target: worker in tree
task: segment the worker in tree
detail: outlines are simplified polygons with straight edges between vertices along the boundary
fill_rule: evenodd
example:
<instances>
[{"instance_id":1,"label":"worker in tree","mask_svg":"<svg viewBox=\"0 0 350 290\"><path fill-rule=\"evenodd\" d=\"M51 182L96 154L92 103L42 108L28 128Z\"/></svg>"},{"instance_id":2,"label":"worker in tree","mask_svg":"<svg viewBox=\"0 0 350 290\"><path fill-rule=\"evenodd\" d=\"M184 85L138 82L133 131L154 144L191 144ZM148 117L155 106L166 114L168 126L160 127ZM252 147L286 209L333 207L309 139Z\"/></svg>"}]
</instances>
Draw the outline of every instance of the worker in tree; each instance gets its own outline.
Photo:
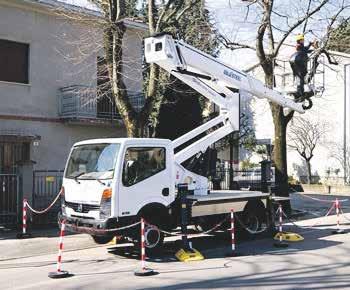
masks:
<instances>
[{"instance_id":1,"label":"worker in tree","mask_svg":"<svg viewBox=\"0 0 350 290\"><path fill-rule=\"evenodd\" d=\"M290 63L291 67L293 71L293 75L296 82L297 93L296 94L296 100L300 100L303 101L305 97L304 94L305 94L304 90L305 78L307 74L307 70L308 54L311 52L310 47L316 45L316 42L312 42L306 46L304 44L304 34L299 34L296 38L296 52L291 56Z\"/></svg>"}]
</instances>

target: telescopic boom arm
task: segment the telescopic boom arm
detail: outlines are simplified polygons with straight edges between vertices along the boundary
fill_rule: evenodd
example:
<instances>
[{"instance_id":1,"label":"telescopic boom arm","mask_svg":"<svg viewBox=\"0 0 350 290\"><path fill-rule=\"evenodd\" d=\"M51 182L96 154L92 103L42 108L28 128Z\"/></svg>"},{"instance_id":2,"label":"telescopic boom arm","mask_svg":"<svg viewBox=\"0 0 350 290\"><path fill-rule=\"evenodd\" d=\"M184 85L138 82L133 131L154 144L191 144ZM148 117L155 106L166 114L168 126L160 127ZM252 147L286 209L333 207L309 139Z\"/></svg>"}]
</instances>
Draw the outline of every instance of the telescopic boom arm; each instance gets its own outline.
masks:
<instances>
[{"instance_id":1,"label":"telescopic boom arm","mask_svg":"<svg viewBox=\"0 0 350 290\"><path fill-rule=\"evenodd\" d=\"M231 133L239 130L239 91L245 91L259 98L263 98L300 113L305 113L302 104L296 102L279 92L266 87L262 82L227 64L181 41L174 40L171 35L165 34L157 36L151 37L145 39L145 55L147 63L155 63L197 91L208 99L216 104L220 109L219 116L193 130L173 141L174 148L179 146L208 130L215 127L214 131L180 151L175 156L176 162L180 164L197 153L203 152L211 145L222 138Z\"/></svg>"}]
</instances>

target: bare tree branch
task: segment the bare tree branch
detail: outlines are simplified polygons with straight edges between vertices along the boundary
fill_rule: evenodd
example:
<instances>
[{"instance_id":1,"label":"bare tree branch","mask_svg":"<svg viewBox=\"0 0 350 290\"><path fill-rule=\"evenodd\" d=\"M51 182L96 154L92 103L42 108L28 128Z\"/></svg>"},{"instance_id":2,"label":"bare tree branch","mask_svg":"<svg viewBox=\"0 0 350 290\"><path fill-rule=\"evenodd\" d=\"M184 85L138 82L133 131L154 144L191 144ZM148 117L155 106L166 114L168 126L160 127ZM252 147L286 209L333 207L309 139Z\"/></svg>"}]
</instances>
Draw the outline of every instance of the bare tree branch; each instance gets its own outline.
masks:
<instances>
[{"instance_id":1,"label":"bare tree branch","mask_svg":"<svg viewBox=\"0 0 350 290\"><path fill-rule=\"evenodd\" d=\"M218 38L219 41L227 48L232 50L239 49L250 49L255 51L256 49L256 48L247 44L244 44L232 41L228 41L228 39L224 36L221 33Z\"/></svg>"},{"instance_id":2,"label":"bare tree branch","mask_svg":"<svg viewBox=\"0 0 350 290\"><path fill-rule=\"evenodd\" d=\"M294 23L290 28L282 37L275 48L273 55L273 56L277 56L280 49L282 45L289 35L298 27L305 21L310 18L310 17L316 13L324 6L330 1L328 0L323 0L318 6L308 13L305 14L304 17L303 17Z\"/></svg>"}]
</instances>

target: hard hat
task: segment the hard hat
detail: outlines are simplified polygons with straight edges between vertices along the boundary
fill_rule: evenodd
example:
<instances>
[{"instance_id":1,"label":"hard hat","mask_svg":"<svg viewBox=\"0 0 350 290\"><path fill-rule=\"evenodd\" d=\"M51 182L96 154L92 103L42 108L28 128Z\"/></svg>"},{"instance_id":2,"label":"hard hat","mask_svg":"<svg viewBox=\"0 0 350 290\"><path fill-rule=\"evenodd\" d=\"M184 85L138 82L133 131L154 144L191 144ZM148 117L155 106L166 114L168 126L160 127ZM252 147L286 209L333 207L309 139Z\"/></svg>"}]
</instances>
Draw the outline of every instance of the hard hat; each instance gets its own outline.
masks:
<instances>
[{"instance_id":1,"label":"hard hat","mask_svg":"<svg viewBox=\"0 0 350 290\"><path fill-rule=\"evenodd\" d=\"M304 40L304 34L298 34L296 37L296 41Z\"/></svg>"}]
</instances>

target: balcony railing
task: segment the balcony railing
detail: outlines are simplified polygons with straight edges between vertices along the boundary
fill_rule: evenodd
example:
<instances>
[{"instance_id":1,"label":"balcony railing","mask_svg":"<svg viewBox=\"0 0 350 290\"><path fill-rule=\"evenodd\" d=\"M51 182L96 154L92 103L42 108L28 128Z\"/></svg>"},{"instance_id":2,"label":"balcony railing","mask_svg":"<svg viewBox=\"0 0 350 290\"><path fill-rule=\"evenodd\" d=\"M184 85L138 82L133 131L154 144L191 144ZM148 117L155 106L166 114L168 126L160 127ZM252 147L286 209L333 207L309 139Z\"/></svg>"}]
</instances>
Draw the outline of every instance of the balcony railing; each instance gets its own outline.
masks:
<instances>
[{"instance_id":1,"label":"balcony railing","mask_svg":"<svg viewBox=\"0 0 350 290\"><path fill-rule=\"evenodd\" d=\"M121 119L113 99L108 96L97 97L96 89L89 87L75 85L75 86L64 87L59 90L59 117L66 120L77 120L75 121L84 120L114 120ZM138 111L144 106L144 98L142 93L129 93L130 102L134 107Z\"/></svg>"}]
</instances>

